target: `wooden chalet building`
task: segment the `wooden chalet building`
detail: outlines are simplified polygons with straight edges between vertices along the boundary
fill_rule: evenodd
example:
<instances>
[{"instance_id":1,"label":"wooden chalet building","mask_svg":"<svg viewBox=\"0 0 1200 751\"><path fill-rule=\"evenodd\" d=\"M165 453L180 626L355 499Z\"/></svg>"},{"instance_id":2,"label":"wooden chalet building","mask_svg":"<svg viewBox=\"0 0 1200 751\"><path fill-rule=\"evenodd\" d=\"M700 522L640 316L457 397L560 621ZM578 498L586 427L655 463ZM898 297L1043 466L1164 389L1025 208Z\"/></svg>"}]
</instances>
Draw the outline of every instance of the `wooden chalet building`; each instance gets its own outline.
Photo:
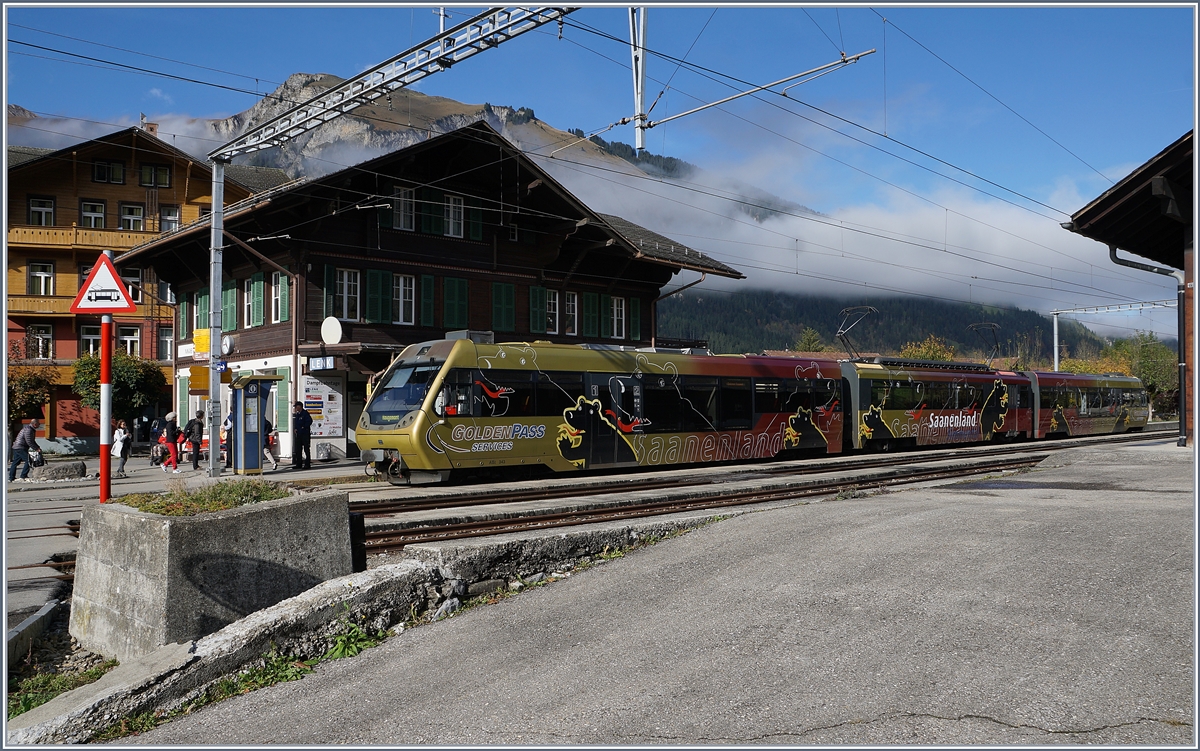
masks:
<instances>
[{"instance_id":1,"label":"wooden chalet building","mask_svg":"<svg viewBox=\"0 0 1200 751\"><path fill-rule=\"evenodd\" d=\"M332 455L356 455L352 433L365 403L368 379L409 343L441 338L456 330L492 331L496 341L540 340L650 346L655 334L655 303L672 277L682 269L740 279L737 271L697 251L620 218L593 212L484 122L480 122L341 171L260 194L224 215L223 284L219 297L208 289L210 228L206 219L136 247L118 261L118 268L150 268L179 294L177 410L182 414L195 410L207 395L207 370L183 367L195 355L193 331L207 326L210 305L221 304L228 370L282 375L284 387L277 391L273 421L281 436L281 454L290 456L288 405L300 395L325 407L314 427L314 444L329 443ZM322 339L322 324L332 318L340 324L341 336L330 342Z\"/></svg>"},{"instance_id":2,"label":"wooden chalet building","mask_svg":"<svg viewBox=\"0 0 1200 751\"><path fill-rule=\"evenodd\" d=\"M7 351L10 367L26 364L50 365L56 374L56 389L40 416L44 428L38 433L45 449L67 453L93 452L98 448L99 412L83 407L72 390L72 361L100 349L100 316L75 316L69 309L85 277L103 250L112 250L118 258L130 248L195 221L211 210L211 172L208 165L156 137L156 126L150 122L144 129L132 127L60 149L8 146L7 151ZM115 345L132 354L161 361L170 381L174 351L174 301L171 289L141 264L124 264L121 274L131 289L138 311L114 317ZM290 180L284 172L274 168L236 167L230 170L225 198L230 203L246 199L255 192ZM134 431L137 440L148 440L149 418L169 410L170 395L164 395L162 409L149 409Z\"/></svg>"}]
</instances>

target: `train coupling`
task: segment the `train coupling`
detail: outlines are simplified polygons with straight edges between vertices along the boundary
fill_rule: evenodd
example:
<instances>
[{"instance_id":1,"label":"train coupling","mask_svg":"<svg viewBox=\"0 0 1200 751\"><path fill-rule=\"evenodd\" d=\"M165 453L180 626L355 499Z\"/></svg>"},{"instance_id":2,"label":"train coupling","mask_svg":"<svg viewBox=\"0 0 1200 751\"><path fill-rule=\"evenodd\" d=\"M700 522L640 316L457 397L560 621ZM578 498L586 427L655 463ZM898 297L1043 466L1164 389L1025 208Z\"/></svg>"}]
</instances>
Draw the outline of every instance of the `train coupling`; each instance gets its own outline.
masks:
<instances>
[{"instance_id":1,"label":"train coupling","mask_svg":"<svg viewBox=\"0 0 1200 751\"><path fill-rule=\"evenodd\" d=\"M450 474L448 470L437 471L413 470L407 466L397 451L384 449L369 449L361 452L360 456L364 462L373 465L377 473L384 476L393 485L411 485L430 484L444 482L448 479Z\"/></svg>"}]
</instances>

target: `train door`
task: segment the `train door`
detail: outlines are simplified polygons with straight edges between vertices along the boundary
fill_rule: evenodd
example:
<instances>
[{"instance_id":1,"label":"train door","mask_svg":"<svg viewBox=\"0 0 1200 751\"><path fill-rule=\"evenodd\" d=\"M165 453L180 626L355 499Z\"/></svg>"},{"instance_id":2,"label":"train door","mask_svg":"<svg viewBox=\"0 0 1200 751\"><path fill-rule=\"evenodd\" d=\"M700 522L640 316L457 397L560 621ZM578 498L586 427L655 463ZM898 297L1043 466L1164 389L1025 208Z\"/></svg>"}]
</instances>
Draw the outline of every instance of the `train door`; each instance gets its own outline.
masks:
<instances>
[{"instance_id":1,"label":"train door","mask_svg":"<svg viewBox=\"0 0 1200 751\"><path fill-rule=\"evenodd\" d=\"M633 447L632 435L638 431L642 416L642 388L639 380L631 376L603 373L588 373L586 384L588 399L600 402L600 413L591 417L589 428L593 433L590 443L589 467L623 466L637 463L637 457Z\"/></svg>"}]
</instances>

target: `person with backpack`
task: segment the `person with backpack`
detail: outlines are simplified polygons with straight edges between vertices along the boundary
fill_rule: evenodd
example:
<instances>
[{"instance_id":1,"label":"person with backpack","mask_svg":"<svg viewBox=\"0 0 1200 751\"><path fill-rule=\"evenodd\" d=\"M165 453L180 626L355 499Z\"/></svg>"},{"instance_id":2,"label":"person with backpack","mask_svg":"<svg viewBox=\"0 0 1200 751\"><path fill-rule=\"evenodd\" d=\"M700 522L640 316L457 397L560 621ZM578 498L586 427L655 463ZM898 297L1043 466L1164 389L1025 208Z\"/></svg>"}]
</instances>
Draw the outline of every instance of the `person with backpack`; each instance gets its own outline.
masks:
<instances>
[{"instance_id":1,"label":"person with backpack","mask_svg":"<svg viewBox=\"0 0 1200 751\"><path fill-rule=\"evenodd\" d=\"M184 428L184 436L191 446L191 453L194 472L199 470L199 460L203 438L205 411L199 410L194 418L187 423Z\"/></svg>"},{"instance_id":2,"label":"person with backpack","mask_svg":"<svg viewBox=\"0 0 1200 751\"><path fill-rule=\"evenodd\" d=\"M232 463L234 452L234 434L235 420L233 407L231 403L228 414L221 425L225 435L226 455L225 468L232 468Z\"/></svg>"},{"instance_id":3,"label":"person with backpack","mask_svg":"<svg viewBox=\"0 0 1200 751\"><path fill-rule=\"evenodd\" d=\"M39 426L39 422L36 418L31 420L20 431L11 448L12 452L12 457L8 472L8 482L14 482L16 478L16 468L19 463L25 462L20 476L22 480L27 479L32 466L30 451L37 449L36 436L36 431Z\"/></svg>"},{"instance_id":4,"label":"person with backpack","mask_svg":"<svg viewBox=\"0 0 1200 751\"><path fill-rule=\"evenodd\" d=\"M183 435L176 422L178 415L174 412L170 412L165 417L166 423L160 440L166 447L169 453L161 465L164 472L168 472L167 465L171 464L173 473L180 473L178 466L178 444L182 441Z\"/></svg>"}]
</instances>

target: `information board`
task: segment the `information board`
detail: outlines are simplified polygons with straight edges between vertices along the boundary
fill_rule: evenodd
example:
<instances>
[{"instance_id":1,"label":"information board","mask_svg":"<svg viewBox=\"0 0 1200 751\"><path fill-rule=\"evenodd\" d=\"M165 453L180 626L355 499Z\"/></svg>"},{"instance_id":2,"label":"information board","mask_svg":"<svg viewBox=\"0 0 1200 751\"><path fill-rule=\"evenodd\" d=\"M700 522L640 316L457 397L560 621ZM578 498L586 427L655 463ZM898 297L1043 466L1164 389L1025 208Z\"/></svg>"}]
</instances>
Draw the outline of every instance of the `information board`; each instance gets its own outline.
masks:
<instances>
[{"instance_id":1,"label":"information board","mask_svg":"<svg viewBox=\"0 0 1200 751\"><path fill-rule=\"evenodd\" d=\"M311 433L312 437L336 438L344 436L344 401L341 393L342 383L339 376L325 377L305 375L303 383L303 400L306 411L312 416L313 422Z\"/></svg>"}]
</instances>

